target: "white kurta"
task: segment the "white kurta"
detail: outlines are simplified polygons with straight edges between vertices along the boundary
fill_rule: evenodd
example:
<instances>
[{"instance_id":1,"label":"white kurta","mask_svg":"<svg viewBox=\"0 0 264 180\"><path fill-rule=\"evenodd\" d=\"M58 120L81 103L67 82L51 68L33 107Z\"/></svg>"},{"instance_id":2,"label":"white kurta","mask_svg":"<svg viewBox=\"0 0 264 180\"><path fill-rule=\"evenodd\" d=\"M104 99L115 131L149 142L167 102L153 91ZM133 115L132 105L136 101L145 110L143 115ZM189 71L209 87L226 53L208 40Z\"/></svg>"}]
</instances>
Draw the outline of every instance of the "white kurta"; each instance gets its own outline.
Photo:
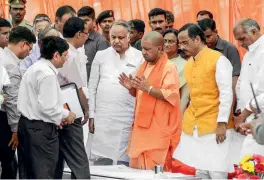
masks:
<instances>
[{"instance_id":1,"label":"white kurta","mask_svg":"<svg viewBox=\"0 0 264 180\"><path fill-rule=\"evenodd\" d=\"M246 53L242 62L242 67L239 79L238 80L236 88L238 107L242 111L249 106L250 101L253 99L253 94L250 86L250 82L252 82L255 92L257 96L264 93L264 65L263 61L264 57L264 37L263 35L255 42L249 46L249 51ZM242 146L242 149L240 154L240 158L246 155L255 153L259 154L264 155L264 146L259 144L255 141L251 135L248 135L245 139L240 135L236 135L240 138L234 139L237 143L240 139L240 145L235 147L236 148L236 152L238 155ZM252 115L247 118L246 122L251 122L254 117L253 113Z\"/></svg>"},{"instance_id":2,"label":"white kurta","mask_svg":"<svg viewBox=\"0 0 264 180\"><path fill-rule=\"evenodd\" d=\"M174 153L173 157L188 165L196 168L202 170L224 172L228 172L233 170L233 167L229 159L229 154L230 142L232 138L232 131L228 129L226 135L226 139L222 144L217 144L216 139L216 134L209 134L199 137L198 134L197 128L195 128L192 136L188 135L183 132L181 138L180 144L179 144ZM232 66L228 59L221 55L216 65L216 82L220 93L219 98L220 103L219 108L218 118L215 120L218 122L226 122L228 121L232 103Z\"/></svg>"},{"instance_id":3,"label":"white kurta","mask_svg":"<svg viewBox=\"0 0 264 180\"><path fill-rule=\"evenodd\" d=\"M130 133L130 129L134 118L134 110L135 98L131 96L126 88L119 84L119 75L123 72L128 75L130 74L135 75L136 71L142 62L143 60L142 53L131 46L126 52L124 56L120 58L120 56L111 46L105 50L98 51L93 61L88 88L89 92L89 114L90 118L94 118L95 126L95 131L92 144L91 153L92 158L98 157L109 158L115 162L120 161L128 161L128 157L125 152L126 150Z\"/></svg>"}]
</instances>

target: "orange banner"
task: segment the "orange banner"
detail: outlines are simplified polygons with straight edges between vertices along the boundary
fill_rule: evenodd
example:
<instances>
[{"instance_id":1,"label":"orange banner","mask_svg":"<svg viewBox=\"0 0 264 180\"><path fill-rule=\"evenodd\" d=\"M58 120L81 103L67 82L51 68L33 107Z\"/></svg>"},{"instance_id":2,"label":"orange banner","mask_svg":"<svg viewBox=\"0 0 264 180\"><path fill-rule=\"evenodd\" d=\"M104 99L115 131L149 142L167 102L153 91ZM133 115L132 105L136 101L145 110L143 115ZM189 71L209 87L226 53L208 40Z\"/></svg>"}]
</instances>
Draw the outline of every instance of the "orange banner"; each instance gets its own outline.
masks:
<instances>
[{"instance_id":1,"label":"orange banner","mask_svg":"<svg viewBox=\"0 0 264 180\"><path fill-rule=\"evenodd\" d=\"M264 0L193 0L27 0L27 11L26 20L32 21L35 15L39 13L45 13L49 15L51 19L55 20L55 12L58 7L64 5L70 5L77 10L86 5L91 6L95 9L97 16L102 11L108 9L114 10L116 19L128 20L138 18L144 20L146 24L148 24L148 13L152 8L159 7L173 12L175 16L175 28L180 28L184 24L188 22L196 22L196 14L199 10L203 10L205 9L211 11L217 24L217 28L221 37L237 45L236 41L234 39L232 31L233 25L238 19L248 17L255 19L261 24L264 19ZM0 0L3 17L9 17L9 8L7 0ZM240 52L244 53L244 51L239 47ZM149 26L147 25L147 30L149 30Z\"/></svg>"}]
</instances>

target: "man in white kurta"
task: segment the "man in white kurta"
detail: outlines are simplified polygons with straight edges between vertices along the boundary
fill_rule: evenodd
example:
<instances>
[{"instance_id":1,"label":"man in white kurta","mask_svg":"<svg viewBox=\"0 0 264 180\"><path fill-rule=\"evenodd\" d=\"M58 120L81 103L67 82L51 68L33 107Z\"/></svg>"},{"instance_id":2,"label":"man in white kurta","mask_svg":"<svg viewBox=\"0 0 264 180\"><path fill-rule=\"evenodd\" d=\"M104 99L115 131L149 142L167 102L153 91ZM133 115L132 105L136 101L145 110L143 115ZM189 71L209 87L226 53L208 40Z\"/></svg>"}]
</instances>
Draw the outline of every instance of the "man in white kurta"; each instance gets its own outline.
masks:
<instances>
[{"instance_id":1,"label":"man in white kurta","mask_svg":"<svg viewBox=\"0 0 264 180\"><path fill-rule=\"evenodd\" d=\"M243 19L238 22L235 26L233 31L235 37L238 41L241 46L249 51L246 53L242 62L242 67L239 79L236 87L237 101L238 102L237 109L241 111L241 114L234 120L237 126L244 122L250 122L254 119L254 115L251 112L250 103L253 98L253 94L249 83L252 83L255 92L257 96L264 93L264 61L263 63L264 55L264 36L261 35L260 28L258 24L255 20L249 19ZM252 135L247 135L245 138L240 135L236 135L236 139L234 139L235 145L233 146L237 149L232 153L236 154L240 154L240 160L243 156L248 155L257 154L264 155L264 146L259 144L254 140ZM239 159L236 160L239 161Z\"/></svg>"},{"instance_id":2,"label":"man in white kurta","mask_svg":"<svg viewBox=\"0 0 264 180\"><path fill-rule=\"evenodd\" d=\"M127 89L120 85L118 78L121 73L134 74L143 60L142 53L129 45L129 34L130 28L126 22L120 21L121 22L115 22L110 31L111 45L112 46L102 51L98 51L93 61L88 88L89 92L89 116L90 120L89 125L90 132L94 134L91 150L91 155L90 160L92 160L95 165L107 165L120 163L128 165L129 160L126 151L131 127L134 117L134 108L135 98L130 95ZM94 132L93 129L93 120L94 122Z\"/></svg>"},{"instance_id":3,"label":"man in white kurta","mask_svg":"<svg viewBox=\"0 0 264 180\"><path fill-rule=\"evenodd\" d=\"M194 24L185 24L179 31L178 39L180 47L187 55L192 56L185 65L184 72L190 92L190 97L191 101L189 106L184 113L183 122L183 132L181 136L181 140L174 154L174 157L183 163L196 168L196 176L207 179L226 179L228 171L233 170L228 154L232 134L230 130L227 130L227 126L231 109L233 95L232 94L232 66L229 60L224 56L218 52L207 48L205 44L205 38L200 28Z\"/></svg>"}]
</instances>

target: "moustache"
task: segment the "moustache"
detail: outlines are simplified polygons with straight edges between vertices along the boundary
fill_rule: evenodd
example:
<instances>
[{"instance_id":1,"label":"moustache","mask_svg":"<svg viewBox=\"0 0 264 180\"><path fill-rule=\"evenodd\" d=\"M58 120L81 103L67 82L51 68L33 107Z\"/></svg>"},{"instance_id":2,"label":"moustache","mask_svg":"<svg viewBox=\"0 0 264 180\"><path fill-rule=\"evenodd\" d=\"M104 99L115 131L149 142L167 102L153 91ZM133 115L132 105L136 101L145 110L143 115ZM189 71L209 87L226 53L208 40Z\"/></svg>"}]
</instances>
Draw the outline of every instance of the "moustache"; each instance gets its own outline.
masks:
<instances>
[{"instance_id":1,"label":"moustache","mask_svg":"<svg viewBox=\"0 0 264 180\"><path fill-rule=\"evenodd\" d=\"M187 51L184 49L180 49L182 50L180 51L185 53Z\"/></svg>"},{"instance_id":2,"label":"moustache","mask_svg":"<svg viewBox=\"0 0 264 180\"><path fill-rule=\"evenodd\" d=\"M123 47L119 44L113 44L112 46L115 48L121 48Z\"/></svg>"},{"instance_id":3,"label":"moustache","mask_svg":"<svg viewBox=\"0 0 264 180\"><path fill-rule=\"evenodd\" d=\"M159 31L163 29L161 28L156 28L155 31Z\"/></svg>"}]
</instances>

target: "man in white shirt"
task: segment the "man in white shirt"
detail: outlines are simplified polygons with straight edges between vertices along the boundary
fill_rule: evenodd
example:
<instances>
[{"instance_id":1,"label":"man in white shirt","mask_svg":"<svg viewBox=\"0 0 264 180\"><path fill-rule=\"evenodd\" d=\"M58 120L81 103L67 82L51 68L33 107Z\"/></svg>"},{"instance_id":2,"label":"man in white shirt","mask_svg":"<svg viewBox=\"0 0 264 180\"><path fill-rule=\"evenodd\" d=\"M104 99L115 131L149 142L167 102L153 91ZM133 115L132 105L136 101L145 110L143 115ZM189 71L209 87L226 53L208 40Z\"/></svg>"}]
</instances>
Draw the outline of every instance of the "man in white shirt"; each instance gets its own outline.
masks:
<instances>
[{"instance_id":1,"label":"man in white shirt","mask_svg":"<svg viewBox=\"0 0 264 180\"><path fill-rule=\"evenodd\" d=\"M245 122L249 123L255 118L250 107L250 103L253 98L253 94L250 85L251 82L257 97L258 96L264 93L264 65L263 61L264 55L264 37L260 31L260 27L256 21L252 19L249 18L238 21L234 27L233 31L235 38L239 43L239 45L248 50L243 59L241 72L237 84L236 88L237 100L237 113L242 113L234 119L238 131L240 130L239 125ZM250 134L245 137L246 138L237 136L236 142L238 143L233 147L236 147L236 151L234 153L240 154L240 158L246 155L251 154L257 154L264 155L264 146L259 144L254 140L252 135ZM263 103L261 98L259 103Z\"/></svg>"},{"instance_id":2,"label":"man in white shirt","mask_svg":"<svg viewBox=\"0 0 264 180\"><path fill-rule=\"evenodd\" d=\"M189 23L180 28L178 36L179 45L183 52L191 57L186 64L184 69L184 73L190 92L190 104L184 113L181 140L175 152L175 158L188 165L196 168L196 176L207 179L226 179L229 171L233 171L233 167L229 160L229 156L228 152L232 135L231 131L227 129L227 124L230 119L230 115L233 95L232 92L232 66L229 60L220 53L214 50L210 49L206 46L206 39L202 31L198 25Z\"/></svg>"},{"instance_id":3,"label":"man in white shirt","mask_svg":"<svg viewBox=\"0 0 264 180\"><path fill-rule=\"evenodd\" d=\"M50 27L49 29L51 29L51 20L49 18L46 14L39 14L35 16L34 20L33 31L35 34L37 39L37 43L34 44L32 50L28 56L21 62L20 66L23 71L24 71L23 73L33 64L38 60L39 60L40 56L40 50L39 43L40 39L39 38L39 34L45 30L43 29L46 29L45 34L48 33L46 27ZM54 27L53 27L54 29L56 28Z\"/></svg>"},{"instance_id":4,"label":"man in white shirt","mask_svg":"<svg viewBox=\"0 0 264 180\"><path fill-rule=\"evenodd\" d=\"M55 15L56 17L54 26L60 33L60 37L63 38L63 28L66 21L70 18L74 16L76 16L76 12L74 8L68 5L64 5L66 6L62 6L57 9Z\"/></svg>"},{"instance_id":5,"label":"man in white shirt","mask_svg":"<svg viewBox=\"0 0 264 180\"><path fill-rule=\"evenodd\" d=\"M66 60L69 47L66 41L58 37L48 37L43 40L41 46L41 59L29 68L22 78L21 85L19 91L18 104L18 108L22 115L19 122L18 134L19 142L18 151L20 174L20 178L27 179L53 179L58 158L59 148L59 143L57 127L61 126L65 127L73 122L75 118L75 114L66 109L64 109L60 86L57 79L58 70L56 69L62 67Z\"/></svg>"},{"instance_id":6,"label":"man in white shirt","mask_svg":"<svg viewBox=\"0 0 264 180\"><path fill-rule=\"evenodd\" d=\"M6 86L10 85L10 82L8 74L3 64L0 61L0 117L4 117L6 118L3 119L1 118L0 123L0 161L2 169L1 178L2 179L11 179L15 178L17 169L16 164L13 169L12 166L12 158L14 158L14 152L11 147L8 146L12 132L8 123L6 116L6 113L2 111L1 110L2 105L6 104L7 100L7 94L3 94L2 91L3 87ZM13 162L17 162L15 160L15 158Z\"/></svg>"},{"instance_id":7,"label":"man in white shirt","mask_svg":"<svg viewBox=\"0 0 264 180\"><path fill-rule=\"evenodd\" d=\"M3 50L8 44L9 34L11 30L11 26L9 22L6 19L0 18L0 110L2 104L6 99L7 96L3 94L2 95L2 90L3 86L10 84L9 76L8 75L5 68L4 69L3 63L3 59L4 55L3 54ZM1 157L0 160L1 162Z\"/></svg>"},{"instance_id":8,"label":"man in white shirt","mask_svg":"<svg viewBox=\"0 0 264 180\"><path fill-rule=\"evenodd\" d=\"M9 78L5 68L4 69L3 62L4 64L3 59L4 55L3 54L3 50L8 44L8 42L9 34L11 30L11 26L9 22L6 19L0 18L0 110L2 104L5 100L6 99L6 95L2 94L2 90L3 86L10 84ZM1 162L1 157L0 160Z\"/></svg>"},{"instance_id":9,"label":"man in white shirt","mask_svg":"<svg viewBox=\"0 0 264 180\"><path fill-rule=\"evenodd\" d=\"M10 140L10 136L12 135L12 131L10 130L10 126L8 125L7 118L3 119L1 119L0 124L0 161L2 169L1 178L2 179L11 179L15 178L16 172L14 172L17 171L16 165L13 169L12 162L12 158L14 158L14 152L11 147L7 146ZM1 111L1 106L5 104L7 100L7 96L6 94L2 94L2 90L3 86L6 86L10 84L10 82L9 77L5 68L1 62L0 63L0 117L6 116L6 112Z\"/></svg>"},{"instance_id":10,"label":"man in white shirt","mask_svg":"<svg viewBox=\"0 0 264 180\"><path fill-rule=\"evenodd\" d=\"M6 120L1 120L0 123L0 142L2 142L2 144L0 147L0 160L2 169L1 178L3 179L7 179L11 178L12 179L16 178L17 170L17 165L16 158L12 161L11 157L14 157L14 152L11 147L8 146L8 144L12 135L12 131L11 131L6 118L4 119ZM6 19L0 18L0 66L2 66L0 71L0 104L4 104L5 104L7 99L7 95L2 92L3 87L9 85L10 83L9 77L6 70L4 66L3 67L4 59L3 61L4 54L3 50L8 44L9 35L11 30L11 26L9 22ZM1 110L1 105L0 106L0 117L6 117L6 113Z\"/></svg>"},{"instance_id":11,"label":"man in white shirt","mask_svg":"<svg viewBox=\"0 0 264 180\"><path fill-rule=\"evenodd\" d=\"M8 44L9 35L11 30L11 26L9 22L6 19L0 18L0 44L1 52ZM2 58L1 56L0 58Z\"/></svg>"},{"instance_id":12,"label":"man in white shirt","mask_svg":"<svg viewBox=\"0 0 264 180\"><path fill-rule=\"evenodd\" d=\"M3 93L7 95L7 101L2 107L3 112L1 112L0 118L2 123L6 122L6 126L0 126L6 129L5 131L6 135L9 139L8 142L2 141L7 144L5 145L10 147L10 151L6 151L2 154L6 157L8 157L8 162L13 161L16 149L18 144L17 133L17 125L20 117L20 113L17 108L17 103L18 91L20 83L22 76L19 66L20 61L27 56L31 50L33 45L36 41L35 35L26 27L19 26L12 29L11 33L10 31L8 46L3 50L3 55L2 57L5 68L7 71L10 80L10 84L6 86L3 86ZM14 170L14 175L13 173L12 178L16 178L16 170ZM10 172L10 167L9 170Z\"/></svg>"},{"instance_id":13,"label":"man in white shirt","mask_svg":"<svg viewBox=\"0 0 264 180\"><path fill-rule=\"evenodd\" d=\"M48 25L42 30L38 33L37 41L38 42L34 44L31 52L20 64L20 70L21 68L23 75L27 69L36 62L40 59L40 44L43 38L50 36L56 36L60 37L60 33L52 25Z\"/></svg>"},{"instance_id":14,"label":"man in white shirt","mask_svg":"<svg viewBox=\"0 0 264 180\"><path fill-rule=\"evenodd\" d=\"M41 31L46 27L49 25L51 25L51 21L48 15L44 14L37 14L34 19L33 22L33 31L37 38L38 36L38 35L40 32Z\"/></svg>"},{"instance_id":15,"label":"man in white shirt","mask_svg":"<svg viewBox=\"0 0 264 180\"><path fill-rule=\"evenodd\" d=\"M79 91L80 100L85 112L84 119L82 123L82 117L77 118L72 125L70 125L60 130L59 129L60 151L58 164L56 170L56 179L61 179L63 175L64 158L72 172L72 177L79 179L90 179L89 164L87 154L86 155L83 139L83 130L82 125L86 124L89 118L88 111L88 101L85 95L83 88L87 87L87 80L86 63L87 59L85 55L80 53L77 49L83 46L86 41L88 37L88 26L85 21L77 17L70 17L66 22L63 29L63 35L69 46L69 51L66 63L64 64L62 68L58 69L58 79L61 86L70 83L75 83Z\"/></svg>"},{"instance_id":16,"label":"man in white shirt","mask_svg":"<svg viewBox=\"0 0 264 180\"><path fill-rule=\"evenodd\" d=\"M89 131L94 134L91 150L91 155L90 160L94 161L94 165L109 165L122 163L123 164L128 165L129 159L126 153L131 126L134 118L134 108L135 98L130 95L127 89L120 85L118 78L122 72L135 75L137 69L143 61L143 57L140 51L137 50L129 45L129 37L130 27L126 21L120 21L113 24L110 31L110 40L111 46L105 50L97 52L92 65L88 89L89 91Z\"/></svg>"}]
</instances>

